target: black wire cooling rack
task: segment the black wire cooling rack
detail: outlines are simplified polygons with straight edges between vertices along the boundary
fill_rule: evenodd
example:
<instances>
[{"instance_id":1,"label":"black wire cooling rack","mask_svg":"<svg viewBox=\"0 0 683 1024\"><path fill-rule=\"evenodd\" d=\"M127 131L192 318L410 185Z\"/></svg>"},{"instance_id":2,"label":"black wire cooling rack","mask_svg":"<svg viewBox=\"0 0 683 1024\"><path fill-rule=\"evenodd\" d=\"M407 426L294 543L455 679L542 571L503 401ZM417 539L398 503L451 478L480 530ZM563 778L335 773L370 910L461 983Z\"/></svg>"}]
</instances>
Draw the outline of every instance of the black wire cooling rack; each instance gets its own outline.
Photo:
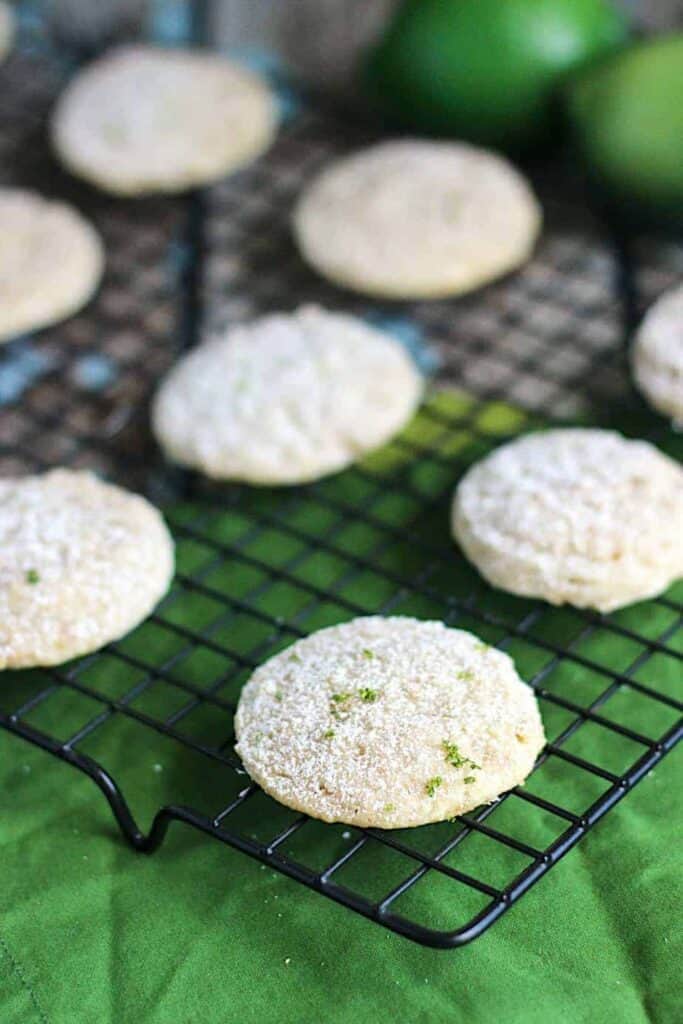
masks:
<instances>
[{"instance_id":1,"label":"black wire cooling rack","mask_svg":"<svg viewBox=\"0 0 683 1024\"><path fill-rule=\"evenodd\" d=\"M626 370L626 340L643 307L683 270L681 246L642 239L625 244L590 215L572 183L554 166L530 168L548 219L535 260L521 273L458 302L377 305L344 294L318 280L295 255L287 226L292 200L318 165L373 138L372 129L288 96L286 121L272 152L232 180L187 198L121 202L101 196L61 174L45 144L45 120L67 65L42 51L16 54L0 72L0 173L4 183L22 184L71 199L95 221L107 244L108 267L101 293L81 315L35 338L18 340L0 354L0 473L7 475L59 465L91 468L164 502L178 547L178 576L171 593L147 623L129 637L71 665L26 673L5 673L0 691L0 725L89 775L103 792L126 840L139 851L155 851L173 820L191 825L399 933L432 946L459 946L482 933L533 885L670 750L680 735L681 591L609 616L548 606L495 593L462 560L448 537L447 510L452 488L467 465L510 435L551 420L588 419L639 434L680 455L681 441L632 394ZM527 785L453 822L397 832L324 825L280 807L249 782L233 752L232 715L240 685L254 667L281 647L320 626L367 613L416 614L468 628L510 652L539 698L550 741ZM426 337L438 361L434 391L416 425L383 455L332 479L283 492L212 485L163 465L149 437L146 403L162 371L203 333L270 309L290 307L311 300L369 316L413 342ZM194 758L193 772L184 771L183 801L156 807L149 830L140 829L127 799L128 779L140 787L147 750L164 741L170 762ZM125 761L110 767L103 752L112 738L125 748ZM206 807L204 780L221 774Z\"/></svg>"}]
</instances>

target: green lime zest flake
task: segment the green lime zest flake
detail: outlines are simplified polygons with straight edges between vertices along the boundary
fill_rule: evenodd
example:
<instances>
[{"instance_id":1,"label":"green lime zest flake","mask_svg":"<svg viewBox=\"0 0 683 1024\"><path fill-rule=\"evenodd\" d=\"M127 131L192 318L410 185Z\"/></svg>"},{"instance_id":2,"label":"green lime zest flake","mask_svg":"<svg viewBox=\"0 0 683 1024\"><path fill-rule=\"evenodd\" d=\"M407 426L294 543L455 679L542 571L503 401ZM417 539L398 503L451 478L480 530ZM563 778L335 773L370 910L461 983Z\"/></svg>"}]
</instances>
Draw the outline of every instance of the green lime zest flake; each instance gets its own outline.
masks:
<instances>
[{"instance_id":1,"label":"green lime zest flake","mask_svg":"<svg viewBox=\"0 0 683 1024\"><path fill-rule=\"evenodd\" d=\"M300 664L302 661L301 657L295 652L289 655L288 659L291 663L292 662Z\"/></svg>"},{"instance_id":2,"label":"green lime zest flake","mask_svg":"<svg viewBox=\"0 0 683 1024\"><path fill-rule=\"evenodd\" d=\"M467 759L462 757L457 744L456 744L444 739L442 742L442 748L444 752L447 763L456 768L460 768L467 764Z\"/></svg>"},{"instance_id":3,"label":"green lime zest flake","mask_svg":"<svg viewBox=\"0 0 683 1024\"><path fill-rule=\"evenodd\" d=\"M263 740L265 734L261 731L259 731L255 733L253 738L254 742L259 743Z\"/></svg>"},{"instance_id":4,"label":"green lime zest flake","mask_svg":"<svg viewBox=\"0 0 683 1024\"><path fill-rule=\"evenodd\" d=\"M276 691L274 695L276 701L281 702L282 700L282 694L280 691Z\"/></svg>"},{"instance_id":5,"label":"green lime zest flake","mask_svg":"<svg viewBox=\"0 0 683 1024\"><path fill-rule=\"evenodd\" d=\"M350 710L348 702L352 699L353 694L349 692L339 692L331 695L331 701L330 712L334 718L338 719L343 717L342 713L346 714Z\"/></svg>"},{"instance_id":6,"label":"green lime zest flake","mask_svg":"<svg viewBox=\"0 0 683 1024\"><path fill-rule=\"evenodd\" d=\"M364 687L360 689L359 693L362 701L370 703L375 702L379 694L376 690L366 687Z\"/></svg>"},{"instance_id":7,"label":"green lime zest flake","mask_svg":"<svg viewBox=\"0 0 683 1024\"><path fill-rule=\"evenodd\" d=\"M374 652L370 649L365 647L362 651L363 656L367 659L369 660L374 658Z\"/></svg>"},{"instance_id":8,"label":"green lime zest flake","mask_svg":"<svg viewBox=\"0 0 683 1024\"><path fill-rule=\"evenodd\" d=\"M467 757L462 755L457 744L451 742L447 740L442 740L442 747L447 763L456 769L461 768L468 768L471 770L480 770L480 766Z\"/></svg>"},{"instance_id":9,"label":"green lime zest flake","mask_svg":"<svg viewBox=\"0 0 683 1024\"><path fill-rule=\"evenodd\" d=\"M335 734L335 730L333 729L327 729L323 734L323 738L325 739L329 739L333 738Z\"/></svg>"},{"instance_id":10,"label":"green lime zest flake","mask_svg":"<svg viewBox=\"0 0 683 1024\"><path fill-rule=\"evenodd\" d=\"M472 670L461 670L456 674L456 678L461 681L470 682L474 680L474 674Z\"/></svg>"},{"instance_id":11,"label":"green lime zest flake","mask_svg":"<svg viewBox=\"0 0 683 1024\"><path fill-rule=\"evenodd\" d=\"M475 646L475 650L480 653L487 653L490 649L490 645L480 640Z\"/></svg>"},{"instance_id":12,"label":"green lime zest flake","mask_svg":"<svg viewBox=\"0 0 683 1024\"><path fill-rule=\"evenodd\" d=\"M40 576L36 569L29 569L26 573L25 579L27 583L33 585L37 584L40 580Z\"/></svg>"},{"instance_id":13,"label":"green lime zest flake","mask_svg":"<svg viewBox=\"0 0 683 1024\"><path fill-rule=\"evenodd\" d=\"M476 781L474 776L468 776L464 778L464 784L468 785L473 783Z\"/></svg>"},{"instance_id":14,"label":"green lime zest flake","mask_svg":"<svg viewBox=\"0 0 683 1024\"><path fill-rule=\"evenodd\" d=\"M425 785L425 791L428 797L432 798L436 795L436 790L442 785L443 781L442 776L435 776L427 781Z\"/></svg>"},{"instance_id":15,"label":"green lime zest flake","mask_svg":"<svg viewBox=\"0 0 683 1024\"><path fill-rule=\"evenodd\" d=\"M396 809L394 804L392 803L388 803L384 805L383 810L384 813L389 814L393 813Z\"/></svg>"}]
</instances>

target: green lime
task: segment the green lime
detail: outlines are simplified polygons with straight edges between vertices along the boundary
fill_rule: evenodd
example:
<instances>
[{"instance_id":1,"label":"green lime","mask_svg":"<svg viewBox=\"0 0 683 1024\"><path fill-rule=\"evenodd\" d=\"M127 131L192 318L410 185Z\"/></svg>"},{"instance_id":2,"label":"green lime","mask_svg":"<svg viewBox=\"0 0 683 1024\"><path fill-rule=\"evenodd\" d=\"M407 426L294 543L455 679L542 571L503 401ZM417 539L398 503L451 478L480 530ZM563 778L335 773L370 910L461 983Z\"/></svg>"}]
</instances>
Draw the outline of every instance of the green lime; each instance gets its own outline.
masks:
<instances>
[{"instance_id":1,"label":"green lime","mask_svg":"<svg viewBox=\"0 0 683 1024\"><path fill-rule=\"evenodd\" d=\"M582 74L568 87L568 109L576 137L591 173L603 186L608 198L628 206L630 214L662 216L683 224L683 34L660 38L640 44Z\"/></svg>"},{"instance_id":2,"label":"green lime","mask_svg":"<svg viewBox=\"0 0 683 1024\"><path fill-rule=\"evenodd\" d=\"M366 67L366 86L384 111L414 129L424 132L455 135L486 144L518 148L542 138L552 125L553 101L559 79L588 61L622 46L628 34L625 19L605 0L407 0L399 8L384 37L370 55Z\"/></svg>"}]
</instances>

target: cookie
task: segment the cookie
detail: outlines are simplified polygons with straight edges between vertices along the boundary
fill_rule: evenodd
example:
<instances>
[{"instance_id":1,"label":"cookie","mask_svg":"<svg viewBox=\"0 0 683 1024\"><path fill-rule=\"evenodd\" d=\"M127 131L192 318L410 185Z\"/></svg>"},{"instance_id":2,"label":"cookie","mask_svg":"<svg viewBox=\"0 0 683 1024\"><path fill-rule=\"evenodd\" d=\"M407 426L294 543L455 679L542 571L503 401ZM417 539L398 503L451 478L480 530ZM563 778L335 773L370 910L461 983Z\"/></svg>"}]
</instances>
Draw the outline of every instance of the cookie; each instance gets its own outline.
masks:
<instances>
[{"instance_id":1,"label":"cookie","mask_svg":"<svg viewBox=\"0 0 683 1024\"><path fill-rule=\"evenodd\" d=\"M402 345L390 336L349 315L329 312L317 307L303 307L294 313L268 315L246 326L233 328L223 337L205 343L181 360L163 382L152 407L152 424L155 435L170 459L214 478L262 484L293 484L313 480L345 468L369 451L385 443L407 423L420 401L424 381Z\"/></svg>"},{"instance_id":2,"label":"cookie","mask_svg":"<svg viewBox=\"0 0 683 1024\"><path fill-rule=\"evenodd\" d=\"M218 56L202 52L134 45L121 47L100 58L75 77L57 102L51 126L53 145L66 168L106 191L125 197L158 192L173 193L216 180L257 158L270 144L275 134L277 119L275 101L266 85L255 74Z\"/></svg>"},{"instance_id":3,"label":"cookie","mask_svg":"<svg viewBox=\"0 0 683 1024\"><path fill-rule=\"evenodd\" d=\"M2 229L0 240L0 342L6 342L19 335L60 321L76 312L87 303L99 284L104 264L103 247L95 230L76 210L64 203L48 200L33 192L11 188L0 188L0 222Z\"/></svg>"},{"instance_id":4,"label":"cookie","mask_svg":"<svg viewBox=\"0 0 683 1024\"><path fill-rule=\"evenodd\" d=\"M143 498L103 482L90 473L59 469L41 475L0 480L0 669L55 665L88 653L124 635L145 619L168 589L173 573L173 543L159 512Z\"/></svg>"},{"instance_id":5,"label":"cookie","mask_svg":"<svg viewBox=\"0 0 683 1024\"><path fill-rule=\"evenodd\" d=\"M632 352L632 369L637 386L653 407L670 418L675 426L683 427L683 284L663 294L647 313L637 333Z\"/></svg>"},{"instance_id":6,"label":"cookie","mask_svg":"<svg viewBox=\"0 0 683 1024\"><path fill-rule=\"evenodd\" d=\"M542 598L554 605L567 604L607 612L660 593L683 574L683 469L647 442L628 440L614 432L595 429L559 429L528 435L502 446L471 468L457 487L452 508L452 526L456 541L490 584L519 595Z\"/></svg>"},{"instance_id":7,"label":"cookie","mask_svg":"<svg viewBox=\"0 0 683 1024\"><path fill-rule=\"evenodd\" d=\"M14 19L11 8L5 3L0 0L0 62L4 59L11 49L14 37Z\"/></svg>"},{"instance_id":8,"label":"cookie","mask_svg":"<svg viewBox=\"0 0 683 1024\"><path fill-rule=\"evenodd\" d=\"M304 192L294 212L294 232L303 258L325 277L342 286L369 295L398 299L440 298L468 292L516 268L528 259L540 230L541 210L527 182L506 160L496 154L461 143L409 140L381 143L336 162L320 174Z\"/></svg>"},{"instance_id":9,"label":"cookie","mask_svg":"<svg viewBox=\"0 0 683 1024\"><path fill-rule=\"evenodd\" d=\"M296 643L257 668L241 692L235 720L237 751L249 775L271 796L289 807L326 821L367 827L402 828L443 820L490 801L527 778L544 743L543 727L532 690L519 679L510 656L489 647L467 632L416 619L367 617L324 629Z\"/></svg>"}]
</instances>

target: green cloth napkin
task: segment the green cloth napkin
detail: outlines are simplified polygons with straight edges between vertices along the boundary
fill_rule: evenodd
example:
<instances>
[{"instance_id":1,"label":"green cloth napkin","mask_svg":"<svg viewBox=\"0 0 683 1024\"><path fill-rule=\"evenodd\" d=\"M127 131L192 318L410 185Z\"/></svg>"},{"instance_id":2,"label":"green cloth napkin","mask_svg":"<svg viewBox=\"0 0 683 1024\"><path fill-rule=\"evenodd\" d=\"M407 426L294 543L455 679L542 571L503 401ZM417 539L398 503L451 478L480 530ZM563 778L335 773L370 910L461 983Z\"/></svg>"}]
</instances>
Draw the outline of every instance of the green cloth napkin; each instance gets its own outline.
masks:
<instances>
[{"instance_id":1,"label":"green cloth napkin","mask_svg":"<svg viewBox=\"0 0 683 1024\"><path fill-rule=\"evenodd\" d=\"M386 1021L529 1024L674 1023L679 1012L680 940L676 899L680 883L680 762L676 753L665 760L510 912L473 944L450 952L418 947L194 830L176 824L153 857L134 853L120 838L104 799L88 778L11 735L0 732L0 1020L4 1024L133 1024L221 1024ZM135 662L133 669L111 653L80 665L82 683L112 701L145 678L145 665L166 664L165 679L142 689L130 708L155 719L188 705L188 693L173 682L209 687L224 701L234 700L248 667L236 674L224 649L233 650L235 663L265 657L289 641L249 609L313 628L351 616L357 606L372 611L398 591L384 573L415 580L425 560L421 542L448 543L447 498L457 471L450 458L472 459L509 432L532 425L527 416L503 406L479 407L463 396L441 392L399 442L368 461L362 474L351 470L308 492L233 491L240 501L187 503L168 511L178 539L179 580L162 617L178 628L170 632L158 619L144 625L119 645ZM143 828L163 803L190 803L210 815L226 804L243 783L231 770L118 714L81 745L115 774ZM594 667L566 661L549 666L543 686L584 706L608 685L599 665L629 671L643 646L600 626L587 635L576 612L547 608L533 626L535 637L568 643ZM448 595L466 595L476 586L489 611L517 622L532 603L489 593L453 548L453 560L430 577L428 595L398 592L392 612L441 615ZM469 891L429 873L395 908L435 928L455 928L480 908ZM553 756L529 782L528 789L581 813L607 785ZM526 865L517 853L471 835L448 862L497 886L506 884ZM103 708L91 698L63 688L28 716L31 724L67 738ZM542 848L566 825L512 796L494 811L487 823ZM601 713L648 736L661 735L675 720L670 709L624 687L604 705ZM566 750L620 773L643 751L631 741L616 741L610 730L587 724L566 745ZM339 879L375 897L406 874L406 863L377 847ZM286 852L311 866L353 841L356 830L310 823L292 838ZM218 745L229 735L229 714L223 707L204 704L191 709L178 723L188 737ZM274 833L294 816L260 795L230 825L258 839ZM655 639L673 624L675 613L651 601L613 616L618 624ZM633 678L672 696L680 682L680 664L661 651L636 669ZM46 684L44 674L4 673L0 705L10 707ZM531 641L519 639L507 646L527 679L553 656ZM437 847L450 823L403 834L426 851ZM572 719L571 712L543 702L547 735L554 738ZM457 623L498 641L506 631L462 615ZM188 632L208 629L216 649L188 647ZM383 522L405 529L379 551ZM220 592L240 600L241 610L227 619ZM322 538L329 549L306 558L307 538ZM225 559L217 544L241 545L242 557ZM332 586L337 596L321 604L313 595ZM285 570L276 584L260 563ZM339 510L345 505L360 512L355 521ZM188 576L200 581L203 589L188 589ZM418 459L404 443L425 449ZM352 561L367 556L369 569Z\"/></svg>"}]
</instances>

